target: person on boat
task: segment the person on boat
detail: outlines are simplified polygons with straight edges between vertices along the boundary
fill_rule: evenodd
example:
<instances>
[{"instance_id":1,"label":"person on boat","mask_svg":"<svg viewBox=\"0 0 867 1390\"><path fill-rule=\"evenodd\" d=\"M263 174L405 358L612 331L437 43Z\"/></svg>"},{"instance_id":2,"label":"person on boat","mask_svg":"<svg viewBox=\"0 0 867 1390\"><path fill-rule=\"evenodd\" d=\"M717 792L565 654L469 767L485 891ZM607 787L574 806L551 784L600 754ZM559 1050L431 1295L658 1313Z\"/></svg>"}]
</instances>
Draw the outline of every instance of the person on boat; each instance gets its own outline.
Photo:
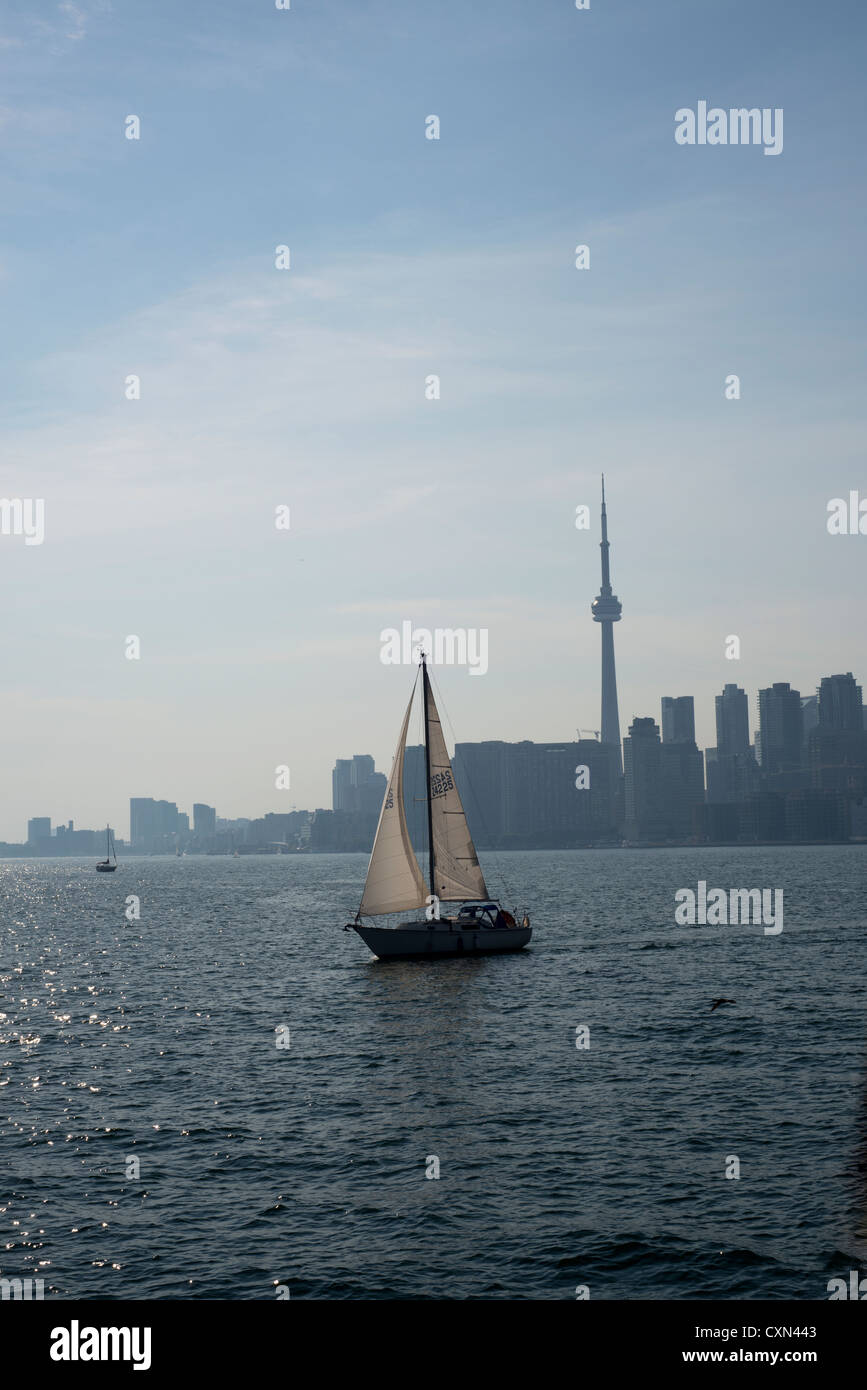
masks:
<instances>
[{"instance_id":1,"label":"person on boat","mask_svg":"<svg viewBox=\"0 0 867 1390\"><path fill-rule=\"evenodd\" d=\"M500 909L498 912L497 925L513 929L516 925L516 921L513 915L504 909Z\"/></svg>"}]
</instances>

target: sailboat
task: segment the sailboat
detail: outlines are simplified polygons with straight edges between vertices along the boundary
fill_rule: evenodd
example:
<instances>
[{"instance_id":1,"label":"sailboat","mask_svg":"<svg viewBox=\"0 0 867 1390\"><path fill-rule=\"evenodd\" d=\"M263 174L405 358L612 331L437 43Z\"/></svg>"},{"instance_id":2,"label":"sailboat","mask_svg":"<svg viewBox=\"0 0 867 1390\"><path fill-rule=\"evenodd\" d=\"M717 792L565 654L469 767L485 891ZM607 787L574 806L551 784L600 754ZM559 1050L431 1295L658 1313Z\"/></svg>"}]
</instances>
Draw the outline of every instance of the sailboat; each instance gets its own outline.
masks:
<instances>
[{"instance_id":1,"label":"sailboat","mask_svg":"<svg viewBox=\"0 0 867 1390\"><path fill-rule=\"evenodd\" d=\"M417 674L403 723L381 811L360 906L354 921L346 924L344 930L354 930L375 956L384 959L426 958L508 952L522 949L531 940L532 930L526 914L521 925L489 895L457 788L429 678L426 659L422 653L420 665L423 704L428 846L428 883L424 878L410 840L404 808L404 755L411 712L419 679ZM426 909L423 920L403 921L394 926L367 925L362 918ZM440 914L440 904L458 904L452 916Z\"/></svg>"},{"instance_id":2,"label":"sailboat","mask_svg":"<svg viewBox=\"0 0 867 1390\"><path fill-rule=\"evenodd\" d=\"M95 871L105 873L114 872L117 866L117 858L111 835L110 829L107 825L106 830L106 859L97 863ZM111 862L111 855L114 854L114 863Z\"/></svg>"}]
</instances>

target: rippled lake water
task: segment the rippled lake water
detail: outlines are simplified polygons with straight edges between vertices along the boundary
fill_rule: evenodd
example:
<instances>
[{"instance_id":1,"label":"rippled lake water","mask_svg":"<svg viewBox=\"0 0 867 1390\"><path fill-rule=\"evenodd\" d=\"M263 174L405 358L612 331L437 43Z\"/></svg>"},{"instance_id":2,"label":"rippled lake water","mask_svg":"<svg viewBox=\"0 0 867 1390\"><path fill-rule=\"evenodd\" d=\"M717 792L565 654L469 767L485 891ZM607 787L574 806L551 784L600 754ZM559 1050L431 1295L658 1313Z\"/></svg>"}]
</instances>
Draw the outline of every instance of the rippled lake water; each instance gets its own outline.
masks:
<instances>
[{"instance_id":1,"label":"rippled lake water","mask_svg":"<svg viewBox=\"0 0 867 1390\"><path fill-rule=\"evenodd\" d=\"M44 1277L47 1297L266 1299L287 1284L293 1298L572 1298L583 1283L593 1298L827 1298L826 1283L867 1257L867 1021L865 1015L867 852L859 847L521 853L484 857L490 880L507 884L506 901L533 914L533 947L519 955L422 963L377 963L343 923L355 912L366 865L365 856L127 859L111 877L73 860L0 861L0 1274ZM702 878L711 886L783 888L785 929L775 937L756 927L676 927L673 894ZM125 921L126 895L141 897L141 919ZM590 1048L575 1048L578 1026L590 1027ZM737 1001L711 1013L710 1000L723 994ZM289 1048L274 1046L279 1026L289 1027ZM741 1177L725 1178L734 1155ZM441 1177L425 1178L435 1155Z\"/></svg>"}]
</instances>

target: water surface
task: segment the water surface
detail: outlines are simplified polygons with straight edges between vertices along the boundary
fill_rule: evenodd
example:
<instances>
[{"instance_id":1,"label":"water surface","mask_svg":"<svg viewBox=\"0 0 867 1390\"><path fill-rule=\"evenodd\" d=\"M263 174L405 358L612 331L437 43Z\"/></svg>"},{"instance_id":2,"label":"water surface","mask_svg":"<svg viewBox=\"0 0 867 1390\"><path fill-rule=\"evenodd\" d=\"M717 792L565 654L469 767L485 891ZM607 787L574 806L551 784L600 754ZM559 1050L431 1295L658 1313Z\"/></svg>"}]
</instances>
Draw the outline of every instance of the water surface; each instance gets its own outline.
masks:
<instances>
[{"instance_id":1,"label":"water surface","mask_svg":"<svg viewBox=\"0 0 867 1390\"><path fill-rule=\"evenodd\" d=\"M507 853L484 857L490 880L507 886L506 903L533 915L534 944L518 956L380 965L342 925L356 910L367 860L363 855L125 860L115 875L96 875L91 860L0 861L0 1273L45 1277L47 1296L67 1298L271 1298L280 1283L296 1298L574 1298L576 1285L589 1285L592 1298L827 1298L826 1282L867 1259L867 1095L865 1091L866 851L857 847ZM784 889L784 930L674 926L674 893L702 878L711 886ZM141 919L125 921L126 895L141 897ZM578 1026L590 1027L590 1049L575 1048ZM737 1003L710 1013L709 1000L721 994ZM274 1046L278 1026L289 1027L289 1049ZM740 1179L724 1177L730 1155L739 1159ZM436 1157L440 1179L424 1177Z\"/></svg>"}]
</instances>

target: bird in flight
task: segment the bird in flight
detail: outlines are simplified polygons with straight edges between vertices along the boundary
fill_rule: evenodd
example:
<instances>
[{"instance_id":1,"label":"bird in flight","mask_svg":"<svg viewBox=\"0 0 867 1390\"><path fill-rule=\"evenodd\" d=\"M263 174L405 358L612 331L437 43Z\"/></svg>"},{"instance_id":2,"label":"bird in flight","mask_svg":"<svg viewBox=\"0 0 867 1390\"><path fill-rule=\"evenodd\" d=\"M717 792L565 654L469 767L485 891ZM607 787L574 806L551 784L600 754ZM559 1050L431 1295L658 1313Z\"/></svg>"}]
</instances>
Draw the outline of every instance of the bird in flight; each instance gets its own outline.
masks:
<instances>
[{"instance_id":1,"label":"bird in flight","mask_svg":"<svg viewBox=\"0 0 867 1390\"><path fill-rule=\"evenodd\" d=\"M725 998L717 998L712 1001L711 1006L711 1011L713 1011L722 1005L737 1003L734 1000Z\"/></svg>"}]
</instances>

